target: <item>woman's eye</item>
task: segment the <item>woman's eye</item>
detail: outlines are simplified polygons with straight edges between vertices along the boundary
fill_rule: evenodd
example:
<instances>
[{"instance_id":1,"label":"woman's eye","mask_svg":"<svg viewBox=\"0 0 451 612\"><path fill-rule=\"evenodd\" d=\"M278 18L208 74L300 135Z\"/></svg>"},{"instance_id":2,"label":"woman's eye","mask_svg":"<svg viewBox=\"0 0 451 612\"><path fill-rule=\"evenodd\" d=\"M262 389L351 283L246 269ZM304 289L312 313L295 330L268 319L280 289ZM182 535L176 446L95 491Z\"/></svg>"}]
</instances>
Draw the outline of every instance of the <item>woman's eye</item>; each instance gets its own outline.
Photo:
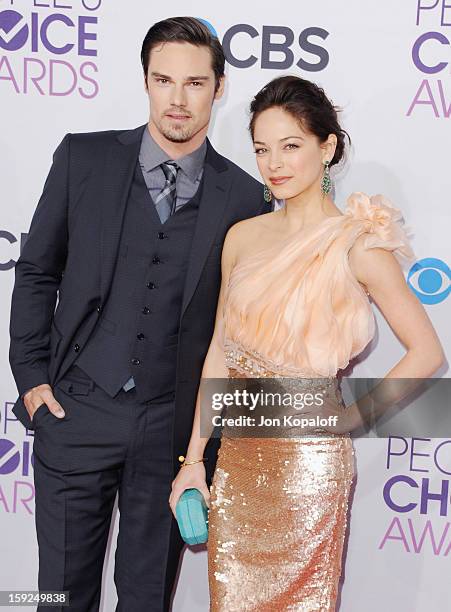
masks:
<instances>
[{"instance_id":1,"label":"woman's eye","mask_svg":"<svg viewBox=\"0 0 451 612\"><path fill-rule=\"evenodd\" d=\"M290 149L295 149L299 148L299 146L293 143L289 143L285 146Z\"/></svg>"},{"instance_id":2,"label":"woman's eye","mask_svg":"<svg viewBox=\"0 0 451 612\"><path fill-rule=\"evenodd\" d=\"M262 148L258 148L260 149L255 149L255 154L257 154L257 155L262 153L266 151L266 149Z\"/></svg>"}]
</instances>

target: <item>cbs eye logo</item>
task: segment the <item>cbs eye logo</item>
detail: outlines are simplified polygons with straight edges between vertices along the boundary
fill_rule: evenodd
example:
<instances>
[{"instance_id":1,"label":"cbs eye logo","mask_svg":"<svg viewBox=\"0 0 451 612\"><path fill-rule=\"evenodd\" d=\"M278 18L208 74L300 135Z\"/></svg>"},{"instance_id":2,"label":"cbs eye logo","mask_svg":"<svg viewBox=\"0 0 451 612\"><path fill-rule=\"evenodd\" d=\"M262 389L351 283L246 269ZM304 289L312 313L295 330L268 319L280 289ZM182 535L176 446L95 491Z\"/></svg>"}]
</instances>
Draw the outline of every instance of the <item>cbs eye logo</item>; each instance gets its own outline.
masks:
<instances>
[{"instance_id":1,"label":"cbs eye logo","mask_svg":"<svg viewBox=\"0 0 451 612\"><path fill-rule=\"evenodd\" d=\"M219 38L218 34L215 28L210 22L205 19L198 17L195 18L199 21L200 21L209 28L210 32L216 37Z\"/></svg>"},{"instance_id":2,"label":"cbs eye logo","mask_svg":"<svg viewBox=\"0 0 451 612\"><path fill-rule=\"evenodd\" d=\"M422 303L428 305L437 304L445 300L448 296L451 290L451 272L449 267L444 261L434 258L424 258L415 263L411 268L408 274L407 281L409 286Z\"/></svg>"}]
</instances>

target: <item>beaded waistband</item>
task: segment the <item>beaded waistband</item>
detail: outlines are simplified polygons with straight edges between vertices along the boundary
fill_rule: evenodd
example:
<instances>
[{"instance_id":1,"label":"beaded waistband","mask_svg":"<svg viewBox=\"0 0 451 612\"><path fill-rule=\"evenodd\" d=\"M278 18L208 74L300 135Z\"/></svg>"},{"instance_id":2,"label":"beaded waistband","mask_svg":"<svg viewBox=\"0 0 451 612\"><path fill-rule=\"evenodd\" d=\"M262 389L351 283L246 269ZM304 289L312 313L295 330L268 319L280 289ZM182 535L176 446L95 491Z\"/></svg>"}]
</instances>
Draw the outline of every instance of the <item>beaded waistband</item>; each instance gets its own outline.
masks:
<instances>
[{"instance_id":1,"label":"beaded waistband","mask_svg":"<svg viewBox=\"0 0 451 612\"><path fill-rule=\"evenodd\" d=\"M279 365L273 362L257 352L243 347L227 338L224 342L225 357L226 365L232 373L235 378L237 373L246 377L254 377L259 378L267 377L271 378L284 377L300 378L317 377L315 373Z\"/></svg>"}]
</instances>

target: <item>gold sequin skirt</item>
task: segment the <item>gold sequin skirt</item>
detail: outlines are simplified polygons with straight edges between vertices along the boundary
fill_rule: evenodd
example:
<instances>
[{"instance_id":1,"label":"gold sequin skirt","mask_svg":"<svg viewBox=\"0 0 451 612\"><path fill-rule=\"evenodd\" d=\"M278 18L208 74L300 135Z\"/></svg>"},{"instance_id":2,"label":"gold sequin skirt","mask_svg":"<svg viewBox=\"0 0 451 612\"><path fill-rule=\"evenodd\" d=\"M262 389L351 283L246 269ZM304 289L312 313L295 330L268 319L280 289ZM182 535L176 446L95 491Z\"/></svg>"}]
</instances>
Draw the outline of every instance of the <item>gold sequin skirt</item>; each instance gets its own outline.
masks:
<instances>
[{"instance_id":1,"label":"gold sequin skirt","mask_svg":"<svg viewBox=\"0 0 451 612\"><path fill-rule=\"evenodd\" d=\"M306 438L236 438L223 436L211 489L209 520L208 561L211 612L281 612L285 611L318 612L335 611L347 523L348 505L354 474L354 451L351 438L347 434Z\"/></svg>"}]
</instances>

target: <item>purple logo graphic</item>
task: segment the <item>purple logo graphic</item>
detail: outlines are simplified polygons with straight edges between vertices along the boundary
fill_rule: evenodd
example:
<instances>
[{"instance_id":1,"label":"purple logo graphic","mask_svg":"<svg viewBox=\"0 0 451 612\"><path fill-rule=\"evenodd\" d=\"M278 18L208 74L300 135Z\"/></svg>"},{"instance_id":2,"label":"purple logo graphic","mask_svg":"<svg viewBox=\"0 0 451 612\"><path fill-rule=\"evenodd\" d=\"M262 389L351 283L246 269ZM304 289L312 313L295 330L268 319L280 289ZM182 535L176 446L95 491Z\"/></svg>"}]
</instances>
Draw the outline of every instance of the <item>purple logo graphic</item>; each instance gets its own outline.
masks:
<instances>
[{"instance_id":1,"label":"purple logo graphic","mask_svg":"<svg viewBox=\"0 0 451 612\"><path fill-rule=\"evenodd\" d=\"M22 15L15 11L11 10L6 10L1 12L0 13L0 47L8 51L15 51L23 47L28 37L29 31L28 25L24 23Z\"/></svg>"},{"instance_id":2,"label":"purple logo graphic","mask_svg":"<svg viewBox=\"0 0 451 612\"><path fill-rule=\"evenodd\" d=\"M80 14L71 6L54 2L54 8L71 9L71 13L35 11L20 13L14 10L0 11L0 87L17 94L32 94L40 96L67 96L75 93L86 99L92 99L99 94L99 86L96 75L98 68L95 61L86 61L89 57L93 60L98 56L98 16L91 13L100 9L101 1L94 7L89 5L83 0L82 5L90 14ZM34 6L49 8L49 4L38 4L34 1ZM10 53L2 54L2 49Z\"/></svg>"},{"instance_id":3,"label":"purple logo graphic","mask_svg":"<svg viewBox=\"0 0 451 612\"><path fill-rule=\"evenodd\" d=\"M0 13L0 46L9 51L16 51L24 47L28 40L32 52L38 52L43 48L49 52L58 55L68 54L75 50L79 56L97 56L97 50L89 45L95 45L97 41L97 33L90 28L96 28L98 21L97 17L80 15L73 19L64 14L57 13L49 15L42 19L38 13L30 13L30 29L21 15L14 11L8 10ZM55 23L63 27L65 44L57 44L63 41L54 41L55 35L52 36L52 27Z\"/></svg>"},{"instance_id":4,"label":"purple logo graphic","mask_svg":"<svg viewBox=\"0 0 451 612\"><path fill-rule=\"evenodd\" d=\"M416 28L425 27L426 31L420 32L413 43L411 53L413 64L422 76L422 80L416 88L416 92L405 116L411 116L414 111L432 113L435 118L451 118L451 104L446 89L446 80L443 75L449 70L450 63L448 58L451 41L448 33L444 28L451 26L451 21L449 21L451 5L445 0L436 0L432 3L425 4L421 0L417 0Z\"/></svg>"},{"instance_id":5,"label":"purple logo graphic","mask_svg":"<svg viewBox=\"0 0 451 612\"><path fill-rule=\"evenodd\" d=\"M451 551L450 523L447 519L451 510L450 499L451 482L449 478L450 474L450 465L451 439L446 439L437 443L435 439L425 438L408 438L393 436L388 439L386 470L395 470L399 472L388 478L383 488L383 497L388 509L394 513L379 545L379 550L395 547L406 553L447 557ZM436 474L443 474L448 477L437 481Z\"/></svg>"},{"instance_id":6,"label":"purple logo graphic","mask_svg":"<svg viewBox=\"0 0 451 612\"><path fill-rule=\"evenodd\" d=\"M9 474L16 470L19 465L20 461L20 454L18 450L15 450L15 446L13 442L9 440L5 439L0 439L0 475Z\"/></svg>"}]
</instances>

